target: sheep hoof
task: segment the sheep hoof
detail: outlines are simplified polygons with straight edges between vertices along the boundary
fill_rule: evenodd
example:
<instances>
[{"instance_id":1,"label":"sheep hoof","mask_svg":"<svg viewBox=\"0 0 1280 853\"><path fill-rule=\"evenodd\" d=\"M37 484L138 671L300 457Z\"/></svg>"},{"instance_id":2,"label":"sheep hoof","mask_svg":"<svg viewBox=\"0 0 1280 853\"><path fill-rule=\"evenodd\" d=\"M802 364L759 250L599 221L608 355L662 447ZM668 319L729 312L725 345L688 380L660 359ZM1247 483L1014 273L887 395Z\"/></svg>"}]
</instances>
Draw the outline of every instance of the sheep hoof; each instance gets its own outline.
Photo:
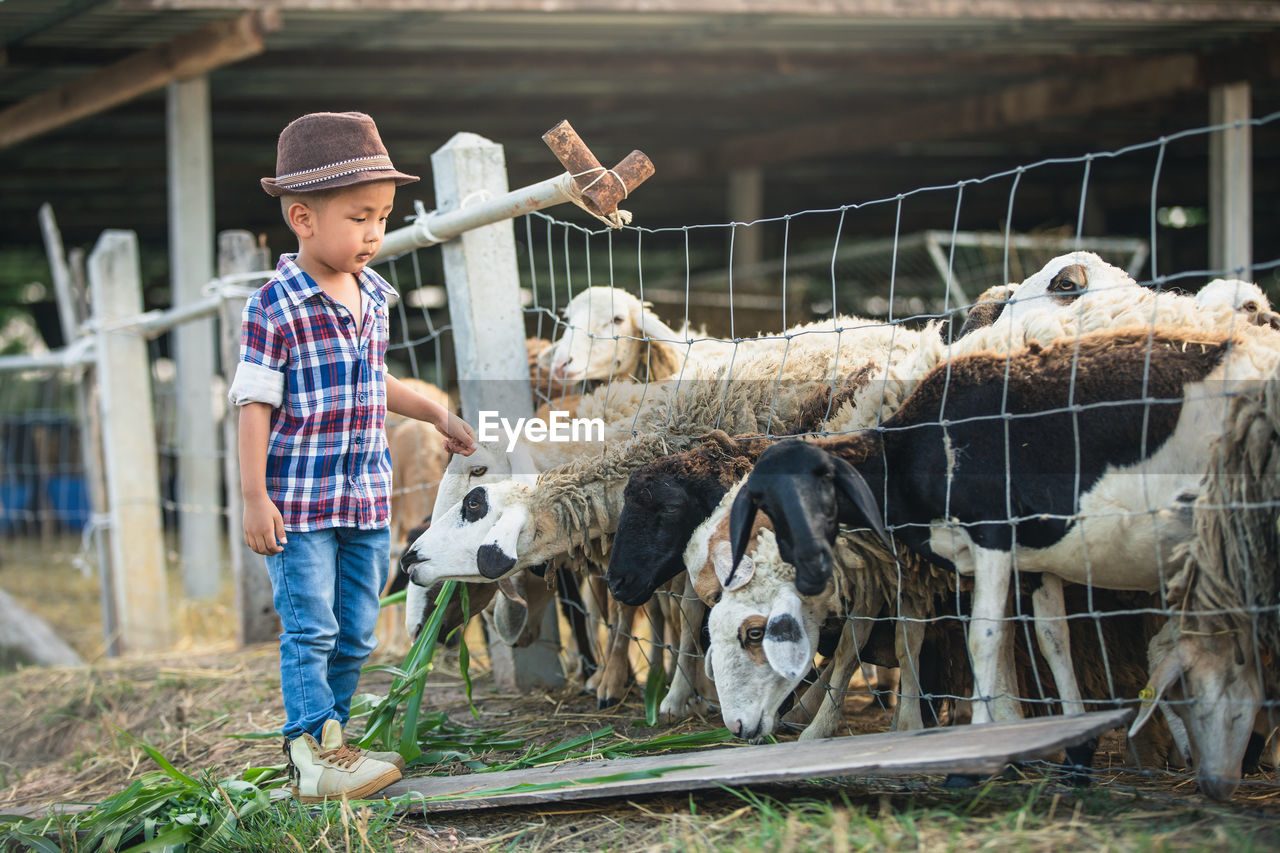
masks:
<instances>
[{"instance_id":1,"label":"sheep hoof","mask_svg":"<svg viewBox=\"0 0 1280 853\"><path fill-rule=\"evenodd\" d=\"M942 784L942 788L955 789L966 789L975 787L980 783L981 778L975 775L955 774L948 774Z\"/></svg>"},{"instance_id":2,"label":"sheep hoof","mask_svg":"<svg viewBox=\"0 0 1280 853\"><path fill-rule=\"evenodd\" d=\"M620 700L618 698L608 697L599 697L597 703L597 710L604 710L618 704Z\"/></svg>"}]
</instances>

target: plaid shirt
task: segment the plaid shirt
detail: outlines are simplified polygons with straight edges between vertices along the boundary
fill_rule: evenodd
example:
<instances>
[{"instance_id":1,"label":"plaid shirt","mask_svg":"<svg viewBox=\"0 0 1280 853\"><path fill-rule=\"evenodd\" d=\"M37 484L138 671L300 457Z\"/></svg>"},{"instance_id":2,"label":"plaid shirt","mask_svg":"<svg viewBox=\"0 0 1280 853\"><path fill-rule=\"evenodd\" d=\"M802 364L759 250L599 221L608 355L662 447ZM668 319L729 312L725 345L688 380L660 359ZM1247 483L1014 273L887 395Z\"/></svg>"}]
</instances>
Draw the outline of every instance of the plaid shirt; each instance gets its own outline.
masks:
<instances>
[{"instance_id":1,"label":"plaid shirt","mask_svg":"<svg viewBox=\"0 0 1280 853\"><path fill-rule=\"evenodd\" d=\"M282 514L286 530L303 532L343 526L374 530L388 525L392 473L384 426L386 407L384 356L388 343L387 296L395 290L377 274L366 269L357 276L363 296L363 324L358 338L349 309L329 297L287 254L281 256L274 278L250 297L243 312L241 359L228 397L234 405L263 401L273 406L266 471L267 493Z\"/></svg>"}]
</instances>

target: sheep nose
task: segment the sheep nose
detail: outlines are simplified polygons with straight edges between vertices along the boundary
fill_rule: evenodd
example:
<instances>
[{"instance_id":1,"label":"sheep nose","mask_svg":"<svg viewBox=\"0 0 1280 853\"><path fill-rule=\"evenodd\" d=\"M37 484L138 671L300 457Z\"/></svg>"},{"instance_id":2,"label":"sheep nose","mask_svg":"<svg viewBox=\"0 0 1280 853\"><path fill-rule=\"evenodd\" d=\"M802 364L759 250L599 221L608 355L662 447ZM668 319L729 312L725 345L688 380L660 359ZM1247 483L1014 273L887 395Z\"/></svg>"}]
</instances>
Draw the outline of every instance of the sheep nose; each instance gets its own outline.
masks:
<instances>
[{"instance_id":1,"label":"sheep nose","mask_svg":"<svg viewBox=\"0 0 1280 853\"><path fill-rule=\"evenodd\" d=\"M1204 794L1215 801L1227 801L1232 797L1239 785L1240 779L1205 773L1198 775L1197 780L1199 787Z\"/></svg>"},{"instance_id":2,"label":"sheep nose","mask_svg":"<svg viewBox=\"0 0 1280 853\"><path fill-rule=\"evenodd\" d=\"M400 570L404 573L412 576L412 571L415 564L421 562L425 562L425 560L419 559L413 547L404 550L400 557L399 564Z\"/></svg>"},{"instance_id":3,"label":"sheep nose","mask_svg":"<svg viewBox=\"0 0 1280 853\"><path fill-rule=\"evenodd\" d=\"M736 737L741 737L741 733L743 729L744 724L742 720L738 719L733 722L729 727L730 732Z\"/></svg>"}]
</instances>

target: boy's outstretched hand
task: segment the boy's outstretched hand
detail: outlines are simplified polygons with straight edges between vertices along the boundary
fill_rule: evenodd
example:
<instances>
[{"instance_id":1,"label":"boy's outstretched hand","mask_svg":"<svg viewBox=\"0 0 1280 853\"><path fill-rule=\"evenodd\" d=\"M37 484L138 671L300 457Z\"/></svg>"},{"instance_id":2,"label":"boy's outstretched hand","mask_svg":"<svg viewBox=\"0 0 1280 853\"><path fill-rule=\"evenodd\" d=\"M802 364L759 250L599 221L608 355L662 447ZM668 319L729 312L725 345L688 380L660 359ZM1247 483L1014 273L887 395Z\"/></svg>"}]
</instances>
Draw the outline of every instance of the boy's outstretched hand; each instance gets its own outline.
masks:
<instances>
[{"instance_id":1,"label":"boy's outstretched hand","mask_svg":"<svg viewBox=\"0 0 1280 853\"><path fill-rule=\"evenodd\" d=\"M447 450L465 456L470 456L476 449L476 436L471 426L460 417L450 412L445 422L438 427L446 440L445 446Z\"/></svg>"}]
</instances>

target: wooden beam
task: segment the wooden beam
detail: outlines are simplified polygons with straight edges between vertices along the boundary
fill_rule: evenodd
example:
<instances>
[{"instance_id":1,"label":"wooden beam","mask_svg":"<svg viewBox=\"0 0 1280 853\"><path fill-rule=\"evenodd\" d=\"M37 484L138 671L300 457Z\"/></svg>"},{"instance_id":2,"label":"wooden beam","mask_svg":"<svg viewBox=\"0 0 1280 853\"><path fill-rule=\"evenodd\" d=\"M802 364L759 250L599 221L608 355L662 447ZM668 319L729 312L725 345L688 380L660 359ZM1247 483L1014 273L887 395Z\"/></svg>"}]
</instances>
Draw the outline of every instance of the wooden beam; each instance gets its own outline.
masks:
<instances>
[{"instance_id":1,"label":"wooden beam","mask_svg":"<svg viewBox=\"0 0 1280 853\"><path fill-rule=\"evenodd\" d=\"M890 147L904 143L979 135L1025 126L1050 119L1091 114L1205 89L1211 69L1221 58L1215 55L1178 54L1164 57L1116 62L1090 77L1070 75L1032 81L977 96L929 101L899 111L859 115L834 121L797 125L741 137L716 149L704 158L671 158L678 168L733 169L819 156L849 154ZM1273 37L1238 48L1258 51L1254 71L1265 76L1273 73L1276 64L1270 58L1280 52L1280 39ZM676 175L665 157L663 172L667 180Z\"/></svg>"},{"instance_id":2,"label":"wooden beam","mask_svg":"<svg viewBox=\"0 0 1280 853\"><path fill-rule=\"evenodd\" d=\"M1008 763L1047 758L1059 750L1126 724L1133 712L1123 709L1016 721L760 745L716 748L636 758L582 760L511 771L403 779L382 790L381 795L390 798L406 796L406 807L431 812L468 811L487 808L550 804L585 799L600 799L752 785L778 785L839 777L876 778L953 774L983 776L1001 772Z\"/></svg>"},{"instance_id":3,"label":"wooden beam","mask_svg":"<svg viewBox=\"0 0 1280 853\"><path fill-rule=\"evenodd\" d=\"M1258 2L1163 0L1157 3L1146 0L702 0L694 5L685 0L516 0L275 0L275 6L285 11L310 12L439 12L443 13L546 12L554 14L577 13L649 13L715 15L725 14L850 17L890 19L1074 20L1141 21L1280 21L1280 3ZM261 0L117 0L120 8L152 10L211 10L256 8Z\"/></svg>"},{"instance_id":4,"label":"wooden beam","mask_svg":"<svg viewBox=\"0 0 1280 853\"><path fill-rule=\"evenodd\" d=\"M748 76L789 78L817 74L850 74L883 76L910 79L955 73L958 67L969 73L1024 75L1088 67L1097 58L1085 55L1003 54L965 50L917 52L745 49L705 53L656 50L558 50L550 53L537 50L471 50L455 49L425 51L343 51L342 60L358 73L380 74L460 73L473 80L535 70L540 74L583 74L589 68L594 78L672 77L685 80L691 75L719 78ZM315 64L315 52L304 50L272 50L241 70L295 69ZM47 67L36 51L28 49L10 56L11 65L23 60Z\"/></svg>"},{"instance_id":5,"label":"wooden beam","mask_svg":"<svg viewBox=\"0 0 1280 853\"><path fill-rule=\"evenodd\" d=\"M191 77L259 53L264 49L263 32L276 26L279 18L277 13L247 12L233 19L216 21L180 36L162 45L133 55L101 70L33 96L0 112L0 149L4 149L85 117L108 109L176 81Z\"/></svg>"}]
</instances>

